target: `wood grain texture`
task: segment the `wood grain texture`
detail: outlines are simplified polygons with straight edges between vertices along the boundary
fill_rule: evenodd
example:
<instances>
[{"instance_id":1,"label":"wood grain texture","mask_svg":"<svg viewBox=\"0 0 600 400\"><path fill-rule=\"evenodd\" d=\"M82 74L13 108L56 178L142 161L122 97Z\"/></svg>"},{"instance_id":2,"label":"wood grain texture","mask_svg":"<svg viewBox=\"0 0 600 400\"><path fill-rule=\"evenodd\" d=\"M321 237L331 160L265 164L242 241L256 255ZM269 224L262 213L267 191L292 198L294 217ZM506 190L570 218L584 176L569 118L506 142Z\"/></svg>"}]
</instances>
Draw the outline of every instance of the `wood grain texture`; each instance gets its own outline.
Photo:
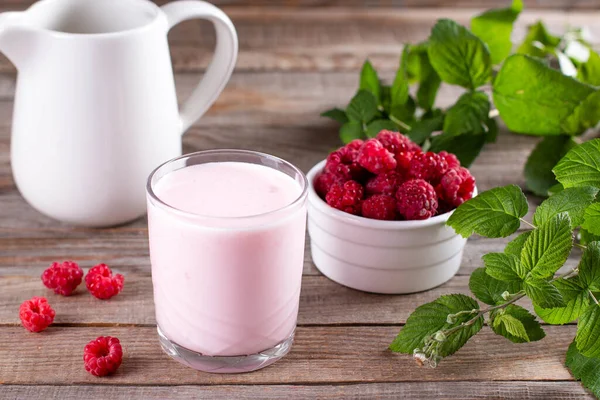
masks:
<instances>
[{"instance_id":1,"label":"wood grain texture","mask_svg":"<svg viewBox=\"0 0 600 400\"><path fill-rule=\"evenodd\" d=\"M353 384L307 386L303 385L243 386L232 385L214 386L96 386L89 385L75 386L32 386L8 385L0 386L0 397L7 400L45 400L51 398L65 400L78 400L84 398L109 398L113 400L149 400L205 398L226 400L235 399L277 399L288 398L297 399L316 398L325 400L330 399L399 399L412 398L437 400L448 399L474 400L485 399L530 400L534 399L557 400L594 399L591 395L577 382L492 382L466 381L464 382L446 382L442 385L422 382Z\"/></svg>"},{"instance_id":2,"label":"wood grain texture","mask_svg":"<svg viewBox=\"0 0 600 400\"><path fill-rule=\"evenodd\" d=\"M396 69L404 43L416 43L426 40L435 21L442 17L453 19L468 26L470 18L482 10L453 8L435 9L403 8L402 10L371 7L367 10L352 8L306 8L256 7L226 7L225 11L231 18L238 32L240 50L237 65L237 71L261 71L268 70L291 71L358 71L365 59L369 58L378 69L389 71ZM207 21L188 21L176 27L170 32L171 58L176 72L205 70L212 57L215 39L213 27ZM524 36L526 26L539 19L543 19L553 33L561 34L569 26L588 26L595 38L596 44L600 37L600 27L596 22L600 14L600 0L594 0L598 6L596 10L567 12L559 11L533 10L524 12L515 26L514 40L519 42ZM15 71L12 65L3 55L0 59L0 72ZM1 10L26 8L24 3L8 3L4 0L0 6ZM414 0L412 5L420 3Z\"/></svg>"},{"instance_id":3,"label":"wood grain texture","mask_svg":"<svg viewBox=\"0 0 600 400\"><path fill-rule=\"evenodd\" d=\"M541 341L522 345L514 345L486 328L468 343L455 355L443 361L437 369L418 368L409 356L390 353L387 347L399 331L399 326L369 327L298 327L295 344L289 354L273 366L248 374L224 375L200 373L170 360L160 348L155 328L147 327L115 327L86 328L72 327L52 327L40 334L33 334L20 327L0 327L0 377L3 384L63 384L133 385L144 384L167 385L208 384L265 384L346 383L483 380L488 381L572 380L571 375L563 365L566 350L575 335L575 326L546 327L547 337ZM114 376L102 379L91 376L83 369L82 350L88 341L102 335L118 336L124 348L124 362Z\"/></svg>"}]
</instances>

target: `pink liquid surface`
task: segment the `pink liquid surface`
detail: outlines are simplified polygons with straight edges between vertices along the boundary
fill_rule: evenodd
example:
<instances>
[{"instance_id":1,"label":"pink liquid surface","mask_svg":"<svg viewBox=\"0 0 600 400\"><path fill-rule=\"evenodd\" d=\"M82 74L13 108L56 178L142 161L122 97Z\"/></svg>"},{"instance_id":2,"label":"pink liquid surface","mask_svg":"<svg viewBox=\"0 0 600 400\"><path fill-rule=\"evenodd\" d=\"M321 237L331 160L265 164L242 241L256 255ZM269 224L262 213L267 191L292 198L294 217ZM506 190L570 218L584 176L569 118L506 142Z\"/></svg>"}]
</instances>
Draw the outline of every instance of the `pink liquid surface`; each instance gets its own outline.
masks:
<instances>
[{"instance_id":1,"label":"pink liquid surface","mask_svg":"<svg viewBox=\"0 0 600 400\"><path fill-rule=\"evenodd\" d=\"M290 336L295 328L297 316L303 263L306 213L305 204L300 204L278 212L267 214L294 202L301 195L301 187L295 180L280 171L261 165L236 162L224 162L194 165L174 171L161 178L154 187L157 197L174 208L199 215L192 216L172 212L148 202L150 249L157 323L168 338L181 346L206 355L228 356L253 354L271 348Z\"/></svg>"}]
</instances>

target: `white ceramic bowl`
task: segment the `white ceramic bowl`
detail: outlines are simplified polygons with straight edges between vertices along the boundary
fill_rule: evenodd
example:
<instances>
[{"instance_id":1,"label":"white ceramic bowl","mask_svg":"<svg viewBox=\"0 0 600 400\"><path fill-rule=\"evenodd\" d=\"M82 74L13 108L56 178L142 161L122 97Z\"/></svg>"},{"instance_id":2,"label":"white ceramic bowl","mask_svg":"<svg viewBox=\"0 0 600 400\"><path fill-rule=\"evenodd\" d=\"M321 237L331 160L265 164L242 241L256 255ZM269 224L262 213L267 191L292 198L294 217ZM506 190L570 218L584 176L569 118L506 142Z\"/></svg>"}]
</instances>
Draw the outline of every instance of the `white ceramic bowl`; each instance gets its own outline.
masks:
<instances>
[{"instance_id":1,"label":"white ceramic bowl","mask_svg":"<svg viewBox=\"0 0 600 400\"><path fill-rule=\"evenodd\" d=\"M466 240L445 224L452 212L419 221L385 221L369 219L349 214L333 208L320 198L314 188L314 178L324 169L325 159L313 167L308 174L309 187L308 200L308 229L311 241L311 249L313 261L318 269L331 280L354 289L370 292L388 294L399 294L416 292L431 289L447 281L455 275L460 266Z\"/></svg>"}]
</instances>

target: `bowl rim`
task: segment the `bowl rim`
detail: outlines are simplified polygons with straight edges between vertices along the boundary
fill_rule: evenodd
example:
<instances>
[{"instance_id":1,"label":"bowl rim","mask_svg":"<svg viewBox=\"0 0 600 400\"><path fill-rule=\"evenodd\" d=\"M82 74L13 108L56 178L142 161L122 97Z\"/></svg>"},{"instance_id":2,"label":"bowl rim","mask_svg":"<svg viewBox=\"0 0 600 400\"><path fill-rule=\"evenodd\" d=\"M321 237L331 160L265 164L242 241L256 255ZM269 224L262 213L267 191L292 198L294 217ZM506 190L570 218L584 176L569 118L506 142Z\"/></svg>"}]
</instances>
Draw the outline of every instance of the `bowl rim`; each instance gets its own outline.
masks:
<instances>
[{"instance_id":1,"label":"bowl rim","mask_svg":"<svg viewBox=\"0 0 600 400\"><path fill-rule=\"evenodd\" d=\"M376 220L350 214L336 209L328 205L316 192L313 182L317 175L324 167L326 163L326 158L313 166L307 174L308 186L308 197L309 203L330 217L343 222L362 227L366 227L374 229L392 230L409 230L426 227L434 225L445 224L455 210L423 220L397 221ZM473 197L478 194L477 186L475 186Z\"/></svg>"}]
</instances>

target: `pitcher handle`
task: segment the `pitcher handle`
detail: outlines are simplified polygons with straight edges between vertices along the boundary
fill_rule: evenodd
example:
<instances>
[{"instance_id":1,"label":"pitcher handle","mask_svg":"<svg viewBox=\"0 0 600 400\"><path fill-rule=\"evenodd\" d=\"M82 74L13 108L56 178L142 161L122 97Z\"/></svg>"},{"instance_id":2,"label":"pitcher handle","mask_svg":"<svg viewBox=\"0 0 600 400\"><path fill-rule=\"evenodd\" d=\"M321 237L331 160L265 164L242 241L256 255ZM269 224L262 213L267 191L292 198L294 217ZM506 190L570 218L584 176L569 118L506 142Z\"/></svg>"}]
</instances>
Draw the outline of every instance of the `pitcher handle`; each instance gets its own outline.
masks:
<instances>
[{"instance_id":1,"label":"pitcher handle","mask_svg":"<svg viewBox=\"0 0 600 400\"><path fill-rule=\"evenodd\" d=\"M231 21L223 11L209 3L197 0L183 0L166 4L161 8L168 18L169 30L179 23L191 19L207 19L214 24L216 32L216 47L213 58L203 77L182 108L180 115L182 127L182 134L210 108L224 88L232 73L236 62L238 50L238 40L236 31Z\"/></svg>"}]
</instances>

